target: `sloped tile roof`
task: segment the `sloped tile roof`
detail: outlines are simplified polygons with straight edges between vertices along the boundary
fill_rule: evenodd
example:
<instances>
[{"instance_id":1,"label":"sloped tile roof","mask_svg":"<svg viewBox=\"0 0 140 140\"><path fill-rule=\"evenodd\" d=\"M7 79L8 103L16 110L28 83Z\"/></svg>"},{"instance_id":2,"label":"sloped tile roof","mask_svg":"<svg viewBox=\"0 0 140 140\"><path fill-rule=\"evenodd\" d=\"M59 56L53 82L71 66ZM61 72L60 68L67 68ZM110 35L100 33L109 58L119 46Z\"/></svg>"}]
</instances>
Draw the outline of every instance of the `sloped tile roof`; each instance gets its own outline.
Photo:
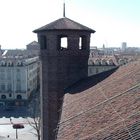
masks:
<instances>
[{"instance_id":1,"label":"sloped tile roof","mask_svg":"<svg viewBox=\"0 0 140 140\"><path fill-rule=\"evenodd\" d=\"M13 50L7 50L5 55L2 55L6 57L11 56L15 57L16 56L23 56L23 58L27 57L31 56L29 57L34 56L38 56L39 55L39 51L37 50L24 50L17 49Z\"/></svg>"},{"instance_id":2,"label":"sloped tile roof","mask_svg":"<svg viewBox=\"0 0 140 140\"><path fill-rule=\"evenodd\" d=\"M39 47L39 43L36 41L34 41L28 44L27 45L27 46L31 45Z\"/></svg>"},{"instance_id":3,"label":"sloped tile roof","mask_svg":"<svg viewBox=\"0 0 140 140\"><path fill-rule=\"evenodd\" d=\"M79 30L83 31L86 31L92 33L96 32L94 30L87 27L68 18L64 17L65 18L61 18L44 26L38 29L34 30L35 33L44 31L53 30L77 30L81 31Z\"/></svg>"},{"instance_id":4,"label":"sloped tile roof","mask_svg":"<svg viewBox=\"0 0 140 140\"><path fill-rule=\"evenodd\" d=\"M63 104L61 120L59 126L58 136L58 140L136 140L140 139L140 61L130 63L121 67L115 72L107 78L101 82L85 90L78 92L76 92L76 88L80 88L80 86L84 86L84 84L79 85L74 89L75 93L69 93L65 95L64 104Z\"/></svg>"}]
</instances>

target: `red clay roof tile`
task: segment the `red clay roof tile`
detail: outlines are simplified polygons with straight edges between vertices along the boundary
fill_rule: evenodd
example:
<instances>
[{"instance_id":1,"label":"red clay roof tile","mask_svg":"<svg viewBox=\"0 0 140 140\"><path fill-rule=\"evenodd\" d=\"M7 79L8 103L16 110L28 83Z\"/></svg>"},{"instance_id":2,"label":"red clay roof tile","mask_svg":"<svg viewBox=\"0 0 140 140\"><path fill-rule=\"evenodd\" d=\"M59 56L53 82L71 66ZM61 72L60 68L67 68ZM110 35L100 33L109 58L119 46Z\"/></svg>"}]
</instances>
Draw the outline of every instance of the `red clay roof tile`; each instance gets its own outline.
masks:
<instances>
[{"instance_id":1,"label":"red clay roof tile","mask_svg":"<svg viewBox=\"0 0 140 140\"><path fill-rule=\"evenodd\" d=\"M61 121L59 125L58 140L136 140L140 139L140 134L139 136L140 130L140 62L138 61L126 65L121 67L114 73L104 80L96 85L79 93L75 94L65 94L64 104L62 110L62 114Z\"/></svg>"}]
</instances>

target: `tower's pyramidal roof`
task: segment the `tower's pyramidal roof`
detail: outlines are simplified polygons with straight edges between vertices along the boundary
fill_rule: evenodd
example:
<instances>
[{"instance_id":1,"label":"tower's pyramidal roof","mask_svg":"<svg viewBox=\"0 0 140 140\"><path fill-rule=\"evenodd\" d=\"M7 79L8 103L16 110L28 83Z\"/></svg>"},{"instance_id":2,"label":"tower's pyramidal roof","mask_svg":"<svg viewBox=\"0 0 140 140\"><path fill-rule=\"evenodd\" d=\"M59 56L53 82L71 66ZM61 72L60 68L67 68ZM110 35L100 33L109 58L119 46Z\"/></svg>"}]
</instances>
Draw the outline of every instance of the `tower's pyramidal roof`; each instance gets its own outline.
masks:
<instances>
[{"instance_id":1,"label":"tower's pyramidal roof","mask_svg":"<svg viewBox=\"0 0 140 140\"><path fill-rule=\"evenodd\" d=\"M33 31L33 32L37 33L38 32L46 31L55 30L73 30L82 31L86 31L92 33L93 33L96 31L92 29L85 26L70 19L65 17L64 17L62 18L61 18L52 22L48 24Z\"/></svg>"}]
</instances>

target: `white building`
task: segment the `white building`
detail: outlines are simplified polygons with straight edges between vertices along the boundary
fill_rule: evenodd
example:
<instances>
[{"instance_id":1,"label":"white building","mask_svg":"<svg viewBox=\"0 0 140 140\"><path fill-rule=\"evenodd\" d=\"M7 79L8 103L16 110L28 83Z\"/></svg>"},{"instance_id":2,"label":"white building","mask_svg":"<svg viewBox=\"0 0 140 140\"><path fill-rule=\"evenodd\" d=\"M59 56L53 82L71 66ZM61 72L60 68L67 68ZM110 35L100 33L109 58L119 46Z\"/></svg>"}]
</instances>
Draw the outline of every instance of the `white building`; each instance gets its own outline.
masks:
<instances>
[{"instance_id":1,"label":"white building","mask_svg":"<svg viewBox=\"0 0 140 140\"><path fill-rule=\"evenodd\" d=\"M31 58L25 58L21 56L17 56L13 57L1 57L0 60L0 101L5 103L9 102L13 102L15 104L23 104L27 101L31 94L35 92L37 88L38 84L38 80L39 72L38 74L39 66L39 57L37 56L35 56Z\"/></svg>"},{"instance_id":2,"label":"white building","mask_svg":"<svg viewBox=\"0 0 140 140\"><path fill-rule=\"evenodd\" d=\"M112 59L107 60L103 59L89 59L88 66L88 76L96 75L97 74L104 72L109 71L118 67L113 61Z\"/></svg>"},{"instance_id":3,"label":"white building","mask_svg":"<svg viewBox=\"0 0 140 140\"><path fill-rule=\"evenodd\" d=\"M122 42L122 51L125 51L127 47L127 43L126 42Z\"/></svg>"}]
</instances>

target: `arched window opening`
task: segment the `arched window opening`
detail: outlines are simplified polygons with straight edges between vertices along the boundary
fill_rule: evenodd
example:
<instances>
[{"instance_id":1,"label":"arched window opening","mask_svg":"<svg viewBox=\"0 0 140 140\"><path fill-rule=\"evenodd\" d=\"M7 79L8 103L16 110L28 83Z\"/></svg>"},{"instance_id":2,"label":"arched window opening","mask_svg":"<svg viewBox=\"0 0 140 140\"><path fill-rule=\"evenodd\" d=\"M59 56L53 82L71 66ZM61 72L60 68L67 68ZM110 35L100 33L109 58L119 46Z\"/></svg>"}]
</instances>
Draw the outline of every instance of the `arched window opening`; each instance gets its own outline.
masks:
<instances>
[{"instance_id":1,"label":"arched window opening","mask_svg":"<svg viewBox=\"0 0 140 140\"><path fill-rule=\"evenodd\" d=\"M81 51L82 47L82 37L80 37L79 40L79 48Z\"/></svg>"},{"instance_id":2,"label":"arched window opening","mask_svg":"<svg viewBox=\"0 0 140 140\"><path fill-rule=\"evenodd\" d=\"M46 36L45 35L41 35L40 40L40 45L42 50L48 49L47 48L47 43Z\"/></svg>"},{"instance_id":3,"label":"arched window opening","mask_svg":"<svg viewBox=\"0 0 140 140\"><path fill-rule=\"evenodd\" d=\"M21 95L17 95L17 99L22 99L22 96Z\"/></svg>"},{"instance_id":4,"label":"arched window opening","mask_svg":"<svg viewBox=\"0 0 140 140\"><path fill-rule=\"evenodd\" d=\"M68 48L68 41L67 37L62 37L61 40L61 47L62 49L65 48L63 49Z\"/></svg>"},{"instance_id":5,"label":"arched window opening","mask_svg":"<svg viewBox=\"0 0 140 140\"><path fill-rule=\"evenodd\" d=\"M79 49L82 50L86 50L87 42L87 37L86 36L83 36L79 37Z\"/></svg>"},{"instance_id":6,"label":"arched window opening","mask_svg":"<svg viewBox=\"0 0 140 140\"><path fill-rule=\"evenodd\" d=\"M58 50L66 50L68 47L68 37L66 36L58 36Z\"/></svg>"},{"instance_id":7,"label":"arched window opening","mask_svg":"<svg viewBox=\"0 0 140 140\"><path fill-rule=\"evenodd\" d=\"M1 95L1 99L6 99L6 95Z\"/></svg>"}]
</instances>

